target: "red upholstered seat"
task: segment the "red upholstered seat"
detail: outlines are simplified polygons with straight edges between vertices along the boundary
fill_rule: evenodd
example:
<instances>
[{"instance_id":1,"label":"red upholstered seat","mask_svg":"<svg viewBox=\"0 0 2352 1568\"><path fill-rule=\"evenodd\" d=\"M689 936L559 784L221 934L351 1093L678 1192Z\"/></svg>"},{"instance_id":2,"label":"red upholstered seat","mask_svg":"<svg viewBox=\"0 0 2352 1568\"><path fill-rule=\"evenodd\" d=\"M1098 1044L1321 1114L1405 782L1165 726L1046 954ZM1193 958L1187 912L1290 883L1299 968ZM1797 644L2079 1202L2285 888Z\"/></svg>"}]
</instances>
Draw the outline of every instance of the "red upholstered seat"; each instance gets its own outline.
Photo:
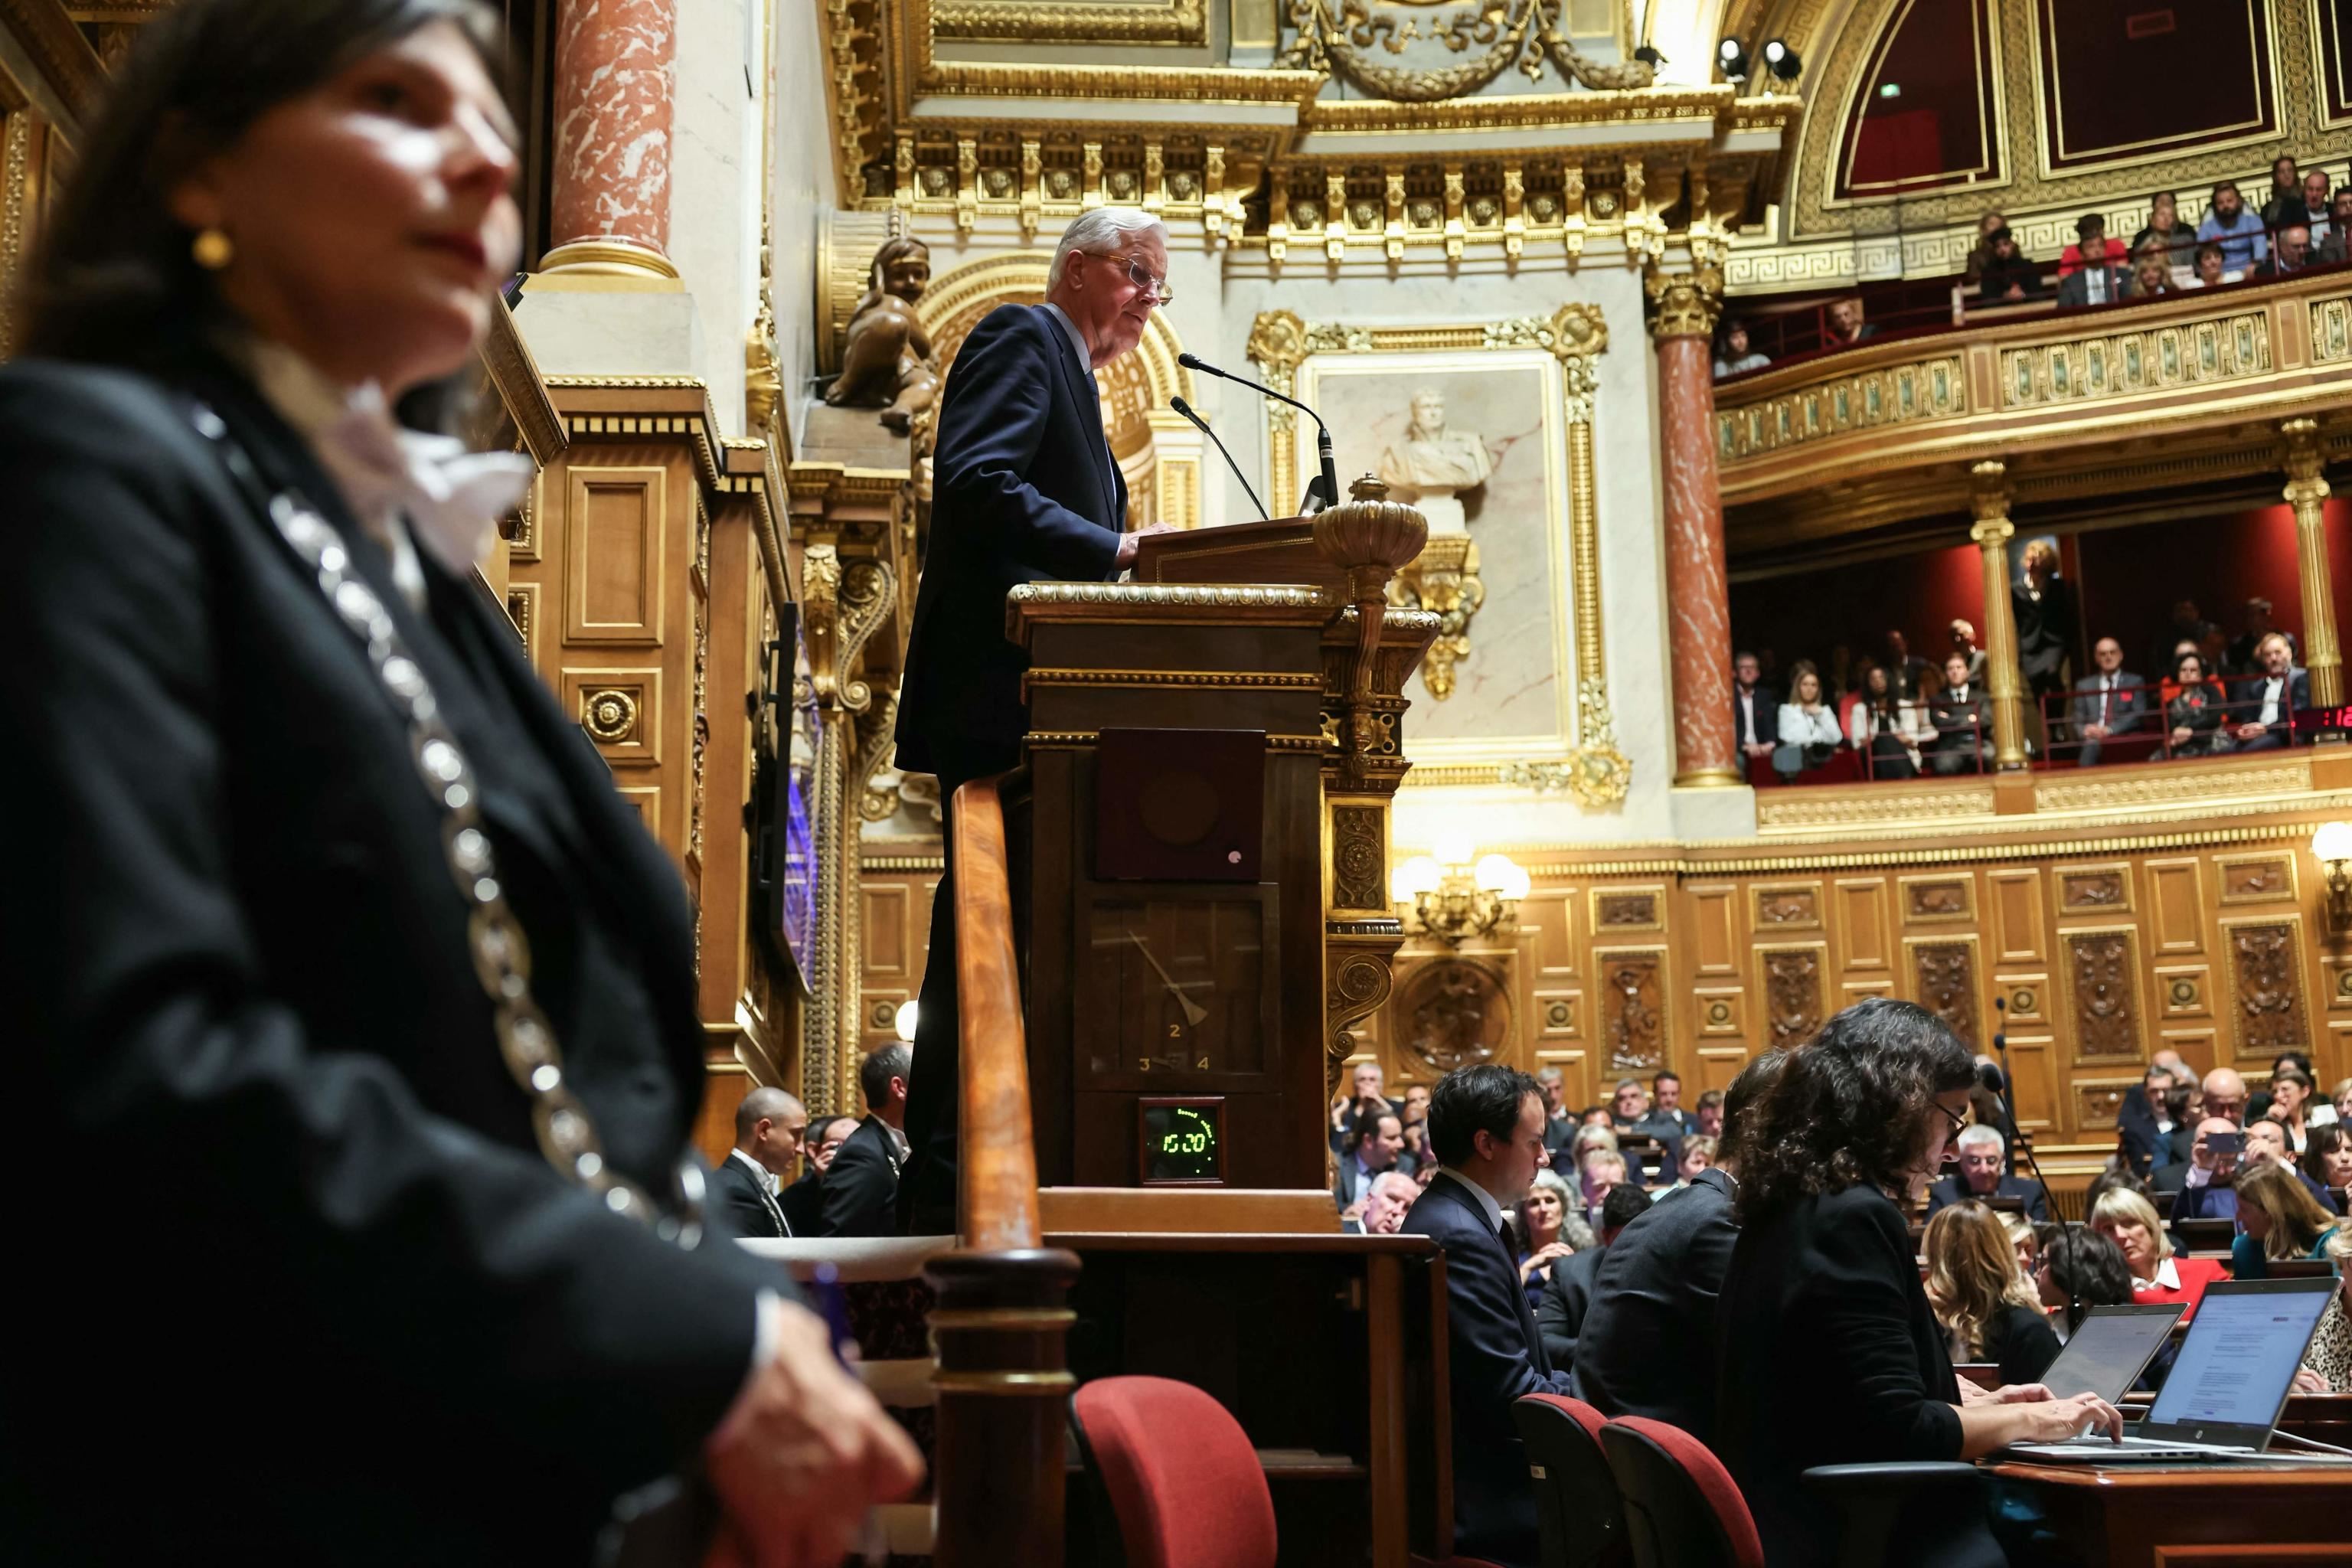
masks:
<instances>
[{"instance_id":1,"label":"red upholstered seat","mask_svg":"<svg viewBox=\"0 0 2352 1568\"><path fill-rule=\"evenodd\" d=\"M1247 1436L1234 1417L1210 1395L1187 1384L1152 1377L1121 1376L1088 1382L1073 1395L1072 1407L1118 1522L1129 1568L1274 1568L1278 1552L1275 1514L1264 1470Z\"/></svg>"},{"instance_id":2,"label":"red upholstered seat","mask_svg":"<svg viewBox=\"0 0 2352 1568\"><path fill-rule=\"evenodd\" d=\"M1670 1425L1637 1416L1610 1421L1601 1431L1601 1445L1622 1500L1623 1517L1636 1568L1763 1568L1764 1558L1759 1538L1744 1499L1729 1473L1700 1440Z\"/></svg>"},{"instance_id":3,"label":"red upholstered seat","mask_svg":"<svg viewBox=\"0 0 2352 1568\"><path fill-rule=\"evenodd\" d=\"M1632 1563L1617 1486L1601 1446L1601 1435L1608 1418L1586 1402L1555 1394L1532 1394L1515 1401L1512 1413L1524 1444L1536 1492L1546 1568L1621 1568Z\"/></svg>"}]
</instances>

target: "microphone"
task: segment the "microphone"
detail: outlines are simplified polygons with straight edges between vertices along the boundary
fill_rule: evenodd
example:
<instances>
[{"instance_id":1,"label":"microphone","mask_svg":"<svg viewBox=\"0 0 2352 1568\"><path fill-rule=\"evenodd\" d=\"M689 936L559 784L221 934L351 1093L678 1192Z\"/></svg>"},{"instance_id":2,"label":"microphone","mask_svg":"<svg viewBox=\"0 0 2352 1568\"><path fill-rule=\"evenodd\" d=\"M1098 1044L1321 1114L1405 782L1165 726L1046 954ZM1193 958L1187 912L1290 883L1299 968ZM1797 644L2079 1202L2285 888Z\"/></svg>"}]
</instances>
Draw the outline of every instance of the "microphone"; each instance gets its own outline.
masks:
<instances>
[{"instance_id":1,"label":"microphone","mask_svg":"<svg viewBox=\"0 0 2352 1568\"><path fill-rule=\"evenodd\" d=\"M2014 1150L2021 1145L2029 1166L2042 1190L2046 1205L2052 1189L2040 1166L2031 1142L2023 1140L2018 1127L2013 1100L2013 1071L2010 1068L2006 1034L2003 1027L1994 1033L1992 1043L2001 1061L2002 1085L1995 1093L2007 1125L2011 1150ZM2006 997L1996 995L1993 1005L2005 1025ZM2060 1223L2062 1228L2072 1223L2061 1216Z\"/></svg>"},{"instance_id":2,"label":"microphone","mask_svg":"<svg viewBox=\"0 0 2352 1568\"><path fill-rule=\"evenodd\" d=\"M1180 396L1171 397L1171 407L1195 426L1214 444L1254 505L1260 511L1262 520L1271 520L1238 464L1208 424Z\"/></svg>"},{"instance_id":3,"label":"microphone","mask_svg":"<svg viewBox=\"0 0 2352 1568\"><path fill-rule=\"evenodd\" d=\"M1263 384L1232 374L1204 361L1188 351L1178 355L1181 366L1235 383L1304 412L1316 423L1318 431L1318 448L1320 468L1320 500L1307 510L1318 510L1337 503L1338 487L1331 437L1320 416L1312 408L1298 400Z\"/></svg>"}]
</instances>

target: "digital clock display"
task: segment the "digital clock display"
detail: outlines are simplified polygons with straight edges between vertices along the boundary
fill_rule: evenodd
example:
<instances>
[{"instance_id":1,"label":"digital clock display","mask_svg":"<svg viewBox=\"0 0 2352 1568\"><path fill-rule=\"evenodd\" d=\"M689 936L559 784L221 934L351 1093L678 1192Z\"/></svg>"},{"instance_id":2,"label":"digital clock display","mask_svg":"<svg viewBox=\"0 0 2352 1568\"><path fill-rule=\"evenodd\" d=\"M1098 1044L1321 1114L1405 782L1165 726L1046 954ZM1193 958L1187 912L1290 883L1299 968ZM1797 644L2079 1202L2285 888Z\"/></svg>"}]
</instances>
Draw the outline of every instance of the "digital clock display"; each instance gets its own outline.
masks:
<instances>
[{"instance_id":1,"label":"digital clock display","mask_svg":"<svg viewBox=\"0 0 2352 1568\"><path fill-rule=\"evenodd\" d=\"M1146 1098L1139 1102L1140 1184L1221 1184L1223 1178L1222 1123L1223 1097Z\"/></svg>"}]
</instances>

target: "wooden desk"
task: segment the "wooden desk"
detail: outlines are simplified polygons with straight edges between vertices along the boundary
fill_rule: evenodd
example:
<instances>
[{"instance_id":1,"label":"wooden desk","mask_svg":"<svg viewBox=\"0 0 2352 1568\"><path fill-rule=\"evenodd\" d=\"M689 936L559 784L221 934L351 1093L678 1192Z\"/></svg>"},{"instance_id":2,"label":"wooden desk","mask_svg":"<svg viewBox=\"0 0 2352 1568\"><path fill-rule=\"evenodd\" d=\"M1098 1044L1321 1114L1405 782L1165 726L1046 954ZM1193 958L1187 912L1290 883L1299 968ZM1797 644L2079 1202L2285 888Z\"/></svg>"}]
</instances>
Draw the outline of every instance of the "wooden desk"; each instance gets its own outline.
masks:
<instances>
[{"instance_id":1,"label":"wooden desk","mask_svg":"<svg viewBox=\"0 0 2352 1568\"><path fill-rule=\"evenodd\" d=\"M2053 1529L2086 1563L2116 1568L2221 1568L2229 1563L2259 1563L2265 1568L2342 1568L2352 1556L2352 1464L2339 1468L2263 1468L2249 1465L2092 1468L2001 1463L1988 1467L1993 1475L2032 1489Z\"/></svg>"}]
</instances>

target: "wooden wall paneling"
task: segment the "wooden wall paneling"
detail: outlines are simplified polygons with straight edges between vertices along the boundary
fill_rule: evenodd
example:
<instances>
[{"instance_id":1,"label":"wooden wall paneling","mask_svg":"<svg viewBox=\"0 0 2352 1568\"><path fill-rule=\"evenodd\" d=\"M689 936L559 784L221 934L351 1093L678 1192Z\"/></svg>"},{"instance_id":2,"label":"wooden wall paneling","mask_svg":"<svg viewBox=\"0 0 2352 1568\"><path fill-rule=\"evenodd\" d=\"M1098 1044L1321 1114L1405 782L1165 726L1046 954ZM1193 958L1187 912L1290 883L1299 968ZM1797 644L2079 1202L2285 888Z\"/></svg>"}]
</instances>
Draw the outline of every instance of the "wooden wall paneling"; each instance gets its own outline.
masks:
<instances>
[{"instance_id":1,"label":"wooden wall paneling","mask_svg":"<svg viewBox=\"0 0 2352 1568\"><path fill-rule=\"evenodd\" d=\"M2038 867L1992 870L1988 876L1991 919L1991 948L1996 964L2003 965L2040 965L2047 963L2042 875Z\"/></svg>"},{"instance_id":2,"label":"wooden wall paneling","mask_svg":"<svg viewBox=\"0 0 2352 1568\"><path fill-rule=\"evenodd\" d=\"M2217 855L2214 858L2219 903L2224 907L2276 903L2298 904L2298 855L2289 847L2258 853Z\"/></svg>"},{"instance_id":3,"label":"wooden wall paneling","mask_svg":"<svg viewBox=\"0 0 2352 1568\"><path fill-rule=\"evenodd\" d=\"M2203 903L2201 863L2195 856L2150 858L2144 864L2149 885L2150 917L2153 952L2158 954L2201 953L2206 951L2208 912Z\"/></svg>"},{"instance_id":4,"label":"wooden wall paneling","mask_svg":"<svg viewBox=\"0 0 2352 1568\"><path fill-rule=\"evenodd\" d=\"M1695 986L1696 1033L1701 1040L1731 1038L1744 1040L1750 1035L1746 1024L1745 988L1736 985Z\"/></svg>"},{"instance_id":5,"label":"wooden wall paneling","mask_svg":"<svg viewBox=\"0 0 2352 1568\"><path fill-rule=\"evenodd\" d=\"M2137 927L2128 924L2071 928L2061 932L2062 969L2066 978L2068 1029L2074 1041L2074 1066L2105 1066L2145 1059L2147 1015L2141 997Z\"/></svg>"},{"instance_id":6,"label":"wooden wall paneling","mask_svg":"<svg viewBox=\"0 0 2352 1568\"><path fill-rule=\"evenodd\" d=\"M2279 1052L2293 1048L2308 1050L2314 1042L2304 959L2301 915L2283 912L2221 921L2228 978L2227 1009L2231 1022L2229 1044L2238 1066L2266 1068Z\"/></svg>"},{"instance_id":7,"label":"wooden wall paneling","mask_svg":"<svg viewBox=\"0 0 2352 1568\"><path fill-rule=\"evenodd\" d=\"M1827 945L1826 942L1794 944L1758 945L1755 952L1759 992L1762 999L1762 1024L1756 1041L1759 1047L1792 1048L1811 1038L1827 1017Z\"/></svg>"},{"instance_id":8,"label":"wooden wall paneling","mask_svg":"<svg viewBox=\"0 0 2352 1568\"><path fill-rule=\"evenodd\" d=\"M2321 986L2326 1010L2331 1013L2352 1011L2352 953L2324 953L2320 959Z\"/></svg>"},{"instance_id":9,"label":"wooden wall paneling","mask_svg":"<svg viewBox=\"0 0 2352 1568\"><path fill-rule=\"evenodd\" d=\"M2065 866L2056 872L2060 917L2082 915L2111 917L2134 911L2132 873L2128 861Z\"/></svg>"},{"instance_id":10,"label":"wooden wall paneling","mask_svg":"<svg viewBox=\"0 0 2352 1568\"><path fill-rule=\"evenodd\" d=\"M2167 1021L2180 1018L2210 1018L2212 1015L2212 993L2210 964L2202 963L2157 964L2154 970L2156 1005L2158 1016Z\"/></svg>"},{"instance_id":11,"label":"wooden wall paneling","mask_svg":"<svg viewBox=\"0 0 2352 1568\"><path fill-rule=\"evenodd\" d=\"M1832 930L1838 942L1840 967L1849 980L1847 990L1853 990L1853 982L1864 974L1893 976L1893 955L1887 904L1888 880L1884 875L1837 879L1834 885Z\"/></svg>"},{"instance_id":12,"label":"wooden wall paneling","mask_svg":"<svg viewBox=\"0 0 2352 1568\"><path fill-rule=\"evenodd\" d=\"M1996 973L1993 983L1994 995L2000 1005L1997 1009L2007 1027L2054 1028L2053 1001L2047 974L2041 973Z\"/></svg>"},{"instance_id":13,"label":"wooden wall paneling","mask_svg":"<svg viewBox=\"0 0 2352 1568\"><path fill-rule=\"evenodd\" d=\"M1760 882L1751 887L1753 928L1759 935L1817 931L1823 929L1822 885L1817 880L1799 882Z\"/></svg>"},{"instance_id":14,"label":"wooden wall paneling","mask_svg":"<svg viewBox=\"0 0 2352 1568\"><path fill-rule=\"evenodd\" d=\"M616 782L616 793L637 813L650 833L659 839L662 835L662 788L658 784L633 784Z\"/></svg>"},{"instance_id":15,"label":"wooden wall paneling","mask_svg":"<svg viewBox=\"0 0 2352 1568\"><path fill-rule=\"evenodd\" d=\"M1520 941L1531 978L1538 986L1552 986L1575 980L1580 973L1574 913L1578 899L1573 889L1537 888L1520 903L1517 920Z\"/></svg>"},{"instance_id":16,"label":"wooden wall paneling","mask_svg":"<svg viewBox=\"0 0 2352 1568\"><path fill-rule=\"evenodd\" d=\"M1702 1093L1709 1089L1726 1090L1751 1058L1750 1054L1744 1047L1716 1047L1701 1046L1695 1052L1695 1076L1699 1082L1696 1092ZM1685 1100L1693 1100L1694 1095L1686 1084Z\"/></svg>"},{"instance_id":17,"label":"wooden wall paneling","mask_svg":"<svg viewBox=\"0 0 2352 1568\"><path fill-rule=\"evenodd\" d=\"M1975 878L1970 871L1961 869L1899 877L1901 917L1906 927L1943 924L1975 924L1977 921Z\"/></svg>"},{"instance_id":18,"label":"wooden wall paneling","mask_svg":"<svg viewBox=\"0 0 2352 1568\"><path fill-rule=\"evenodd\" d=\"M1688 910L1686 951L1693 977L1736 976L1738 973L1738 910L1737 884L1694 885L1685 889ZM1817 918L1811 929L1819 929Z\"/></svg>"},{"instance_id":19,"label":"wooden wall paneling","mask_svg":"<svg viewBox=\"0 0 2352 1568\"><path fill-rule=\"evenodd\" d=\"M1591 928L1596 941L1612 940L1624 933L1657 931L1664 929L1667 892L1662 884L1638 885L1599 885L1591 889Z\"/></svg>"},{"instance_id":20,"label":"wooden wall paneling","mask_svg":"<svg viewBox=\"0 0 2352 1568\"><path fill-rule=\"evenodd\" d=\"M2167 1048L2176 1051L2200 1077L2221 1063L2216 1026L2179 1026L2159 1029L2154 1048Z\"/></svg>"},{"instance_id":21,"label":"wooden wall paneling","mask_svg":"<svg viewBox=\"0 0 2352 1568\"><path fill-rule=\"evenodd\" d=\"M2057 1088L2060 1071L2053 1036L2044 1033L2005 1033L2011 1078L2014 1097L2014 1113L2021 1128L2039 1133L2059 1126L2059 1112L2064 1108Z\"/></svg>"},{"instance_id":22,"label":"wooden wall paneling","mask_svg":"<svg viewBox=\"0 0 2352 1568\"><path fill-rule=\"evenodd\" d=\"M2335 1084L2352 1075L2352 1019L2329 1019L2315 1058L2319 1094L2326 1095Z\"/></svg>"},{"instance_id":23,"label":"wooden wall paneling","mask_svg":"<svg viewBox=\"0 0 2352 1568\"><path fill-rule=\"evenodd\" d=\"M1991 1030L1984 1024L1989 1010L1982 994L1984 969L1979 960L1978 938L1974 932L1955 931L1930 936L1906 936L1904 943L1906 961L1905 981L1910 997L1940 1017L1972 1049L1988 1049Z\"/></svg>"},{"instance_id":24,"label":"wooden wall paneling","mask_svg":"<svg viewBox=\"0 0 2352 1568\"><path fill-rule=\"evenodd\" d=\"M2145 1074L2133 1076L2078 1077L2073 1079L2072 1107L2078 1133L2085 1142L2113 1131L2127 1091L2141 1085Z\"/></svg>"},{"instance_id":25,"label":"wooden wall paneling","mask_svg":"<svg viewBox=\"0 0 2352 1568\"><path fill-rule=\"evenodd\" d=\"M669 464L593 465L573 461L568 466L567 519L564 531L565 592L564 640L568 643L658 644L664 637L666 550L672 472Z\"/></svg>"},{"instance_id":26,"label":"wooden wall paneling","mask_svg":"<svg viewBox=\"0 0 2352 1568\"><path fill-rule=\"evenodd\" d=\"M1599 999L1596 1051L1591 1068L1596 1089L1621 1077L1646 1077L1667 1064L1668 956L1664 943L1594 949L1593 964Z\"/></svg>"}]
</instances>

